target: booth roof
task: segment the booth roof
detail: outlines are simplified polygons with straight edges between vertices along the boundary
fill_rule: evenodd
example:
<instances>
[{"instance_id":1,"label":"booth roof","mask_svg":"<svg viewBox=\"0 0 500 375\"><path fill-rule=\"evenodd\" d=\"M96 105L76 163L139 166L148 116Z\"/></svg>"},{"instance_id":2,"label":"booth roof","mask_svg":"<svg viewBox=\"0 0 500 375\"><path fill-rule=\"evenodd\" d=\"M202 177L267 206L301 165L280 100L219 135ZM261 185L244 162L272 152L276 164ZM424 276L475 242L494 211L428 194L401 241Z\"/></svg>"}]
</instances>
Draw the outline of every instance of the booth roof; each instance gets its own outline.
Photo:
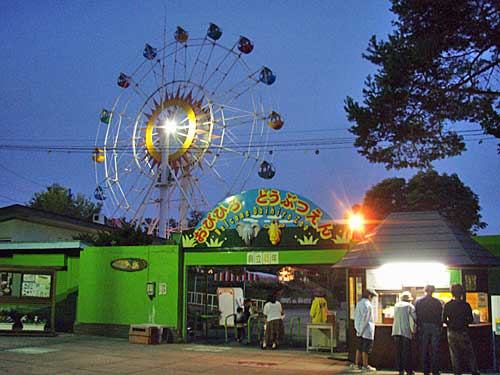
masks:
<instances>
[{"instance_id":1,"label":"booth roof","mask_svg":"<svg viewBox=\"0 0 500 375\"><path fill-rule=\"evenodd\" d=\"M471 238L469 234L459 229L446 220L442 215L434 211L392 213L377 227L372 235L368 236L366 240L354 246L334 267L339 268L376 268L386 263L403 262L437 262L452 267L500 266L500 258L493 255L485 248Z\"/></svg>"}]
</instances>

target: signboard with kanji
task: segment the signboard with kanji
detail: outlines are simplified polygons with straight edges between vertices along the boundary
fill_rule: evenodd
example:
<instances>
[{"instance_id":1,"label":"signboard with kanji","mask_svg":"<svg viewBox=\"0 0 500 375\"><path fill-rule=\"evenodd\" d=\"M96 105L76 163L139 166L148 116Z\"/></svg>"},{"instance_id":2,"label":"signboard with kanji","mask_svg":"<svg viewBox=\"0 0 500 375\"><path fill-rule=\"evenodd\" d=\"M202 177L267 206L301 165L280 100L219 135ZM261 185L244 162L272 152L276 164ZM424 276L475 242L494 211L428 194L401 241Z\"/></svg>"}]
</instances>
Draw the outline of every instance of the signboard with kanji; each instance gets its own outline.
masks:
<instances>
[{"instance_id":1,"label":"signboard with kanji","mask_svg":"<svg viewBox=\"0 0 500 375\"><path fill-rule=\"evenodd\" d=\"M342 224L336 224L327 213L309 200L297 194L279 189L253 189L227 198L218 204L203 217L193 231L186 233L183 237L183 248L216 247L245 247L300 248L304 247L317 248L345 248L349 241L347 228Z\"/></svg>"}]
</instances>

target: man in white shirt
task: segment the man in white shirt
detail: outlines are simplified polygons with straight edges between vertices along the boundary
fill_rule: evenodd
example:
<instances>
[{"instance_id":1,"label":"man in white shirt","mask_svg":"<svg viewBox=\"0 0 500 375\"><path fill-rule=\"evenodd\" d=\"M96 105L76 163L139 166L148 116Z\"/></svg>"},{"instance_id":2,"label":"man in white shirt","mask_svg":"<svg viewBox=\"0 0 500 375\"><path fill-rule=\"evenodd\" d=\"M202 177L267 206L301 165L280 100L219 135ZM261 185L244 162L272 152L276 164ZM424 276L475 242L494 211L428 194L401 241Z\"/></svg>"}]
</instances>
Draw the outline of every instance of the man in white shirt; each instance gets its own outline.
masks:
<instances>
[{"instance_id":1,"label":"man in white shirt","mask_svg":"<svg viewBox=\"0 0 500 375\"><path fill-rule=\"evenodd\" d=\"M368 364L368 358L373 348L373 343L375 331L375 317L371 301L378 295L374 289L366 289L363 293L362 298L356 306L354 323L356 334L358 338L358 343L356 351L355 366L358 365L362 371L376 371L376 369Z\"/></svg>"},{"instance_id":2,"label":"man in white shirt","mask_svg":"<svg viewBox=\"0 0 500 375\"><path fill-rule=\"evenodd\" d=\"M269 343L272 349L277 349L280 340L280 336L281 326L283 315L283 310L282 306L279 301L277 301L275 295L270 295L267 301L264 306L263 310L266 320L266 324L265 335L264 340L262 344L262 348L265 349Z\"/></svg>"},{"instance_id":3,"label":"man in white shirt","mask_svg":"<svg viewBox=\"0 0 500 375\"><path fill-rule=\"evenodd\" d=\"M411 292L405 291L400 294L400 301L395 304L394 309L394 319L392 329L392 335L394 340L396 351L396 367L399 372L399 375L403 375L405 370L408 375L414 375L412 360L412 339L415 328L416 316L415 307L409 302L414 299L412 297Z\"/></svg>"}]
</instances>

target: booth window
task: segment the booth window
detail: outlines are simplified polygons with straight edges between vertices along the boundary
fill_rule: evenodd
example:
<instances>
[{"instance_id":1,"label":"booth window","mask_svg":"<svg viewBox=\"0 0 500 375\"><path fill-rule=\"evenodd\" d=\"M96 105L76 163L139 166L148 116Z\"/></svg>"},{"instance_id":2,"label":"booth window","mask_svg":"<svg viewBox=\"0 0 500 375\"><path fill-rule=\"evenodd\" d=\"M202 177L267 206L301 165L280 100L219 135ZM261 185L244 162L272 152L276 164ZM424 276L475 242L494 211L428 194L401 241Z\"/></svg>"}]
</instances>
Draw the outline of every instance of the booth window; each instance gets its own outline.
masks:
<instances>
[{"instance_id":1,"label":"booth window","mask_svg":"<svg viewBox=\"0 0 500 375\"><path fill-rule=\"evenodd\" d=\"M0 275L0 297L34 298L38 298L49 299L51 296L52 275L48 274L15 272L2 272Z\"/></svg>"},{"instance_id":2,"label":"booth window","mask_svg":"<svg viewBox=\"0 0 500 375\"><path fill-rule=\"evenodd\" d=\"M2 272L0 275L0 297L5 296L15 296L20 297L14 292L13 294L13 284L15 285L19 285L18 279L20 282L20 274L15 274L19 276L19 277L14 278L14 274L11 272ZM15 292L19 291L17 287Z\"/></svg>"},{"instance_id":3,"label":"booth window","mask_svg":"<svg viewBox=\"0 0 500 375\"><path fill-rule=\"evenodd\" d=\"M24 331L37 331L41 334L52 334L55 330L54 326L55 322L55 294L53 289L55 288L55 272L51 270L29 269L24 270L12 269L0 270L0 332L8 331L12 334L19 334Z\"/></svg>"}]
</instances>

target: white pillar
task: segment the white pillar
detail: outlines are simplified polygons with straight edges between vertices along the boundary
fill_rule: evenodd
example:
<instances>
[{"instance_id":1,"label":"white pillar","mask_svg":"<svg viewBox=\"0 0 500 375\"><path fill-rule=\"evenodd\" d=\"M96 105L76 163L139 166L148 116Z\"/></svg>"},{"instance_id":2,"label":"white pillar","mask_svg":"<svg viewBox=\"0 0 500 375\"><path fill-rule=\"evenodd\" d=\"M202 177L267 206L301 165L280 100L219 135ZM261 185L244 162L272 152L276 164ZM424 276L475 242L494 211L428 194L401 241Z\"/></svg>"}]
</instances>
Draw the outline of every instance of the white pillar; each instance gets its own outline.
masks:
<instances>
[{"instance_id":1,"label":"white pillar","mask_svg":"<svg viewBox=\"0 0 500 375\"><path fill-rule=\"evenodd\" d=\"M167 131L163 128L159 126L160 136L161 158L161 162L159 168L161 174L160 179L158 186L160 193L160 199L159 224L158 232L160 238L167 238L168 207L168 191L169 183L168 179L169 175L168 159L169 153L169 135Z\"/></svg>"}]
</instances>

